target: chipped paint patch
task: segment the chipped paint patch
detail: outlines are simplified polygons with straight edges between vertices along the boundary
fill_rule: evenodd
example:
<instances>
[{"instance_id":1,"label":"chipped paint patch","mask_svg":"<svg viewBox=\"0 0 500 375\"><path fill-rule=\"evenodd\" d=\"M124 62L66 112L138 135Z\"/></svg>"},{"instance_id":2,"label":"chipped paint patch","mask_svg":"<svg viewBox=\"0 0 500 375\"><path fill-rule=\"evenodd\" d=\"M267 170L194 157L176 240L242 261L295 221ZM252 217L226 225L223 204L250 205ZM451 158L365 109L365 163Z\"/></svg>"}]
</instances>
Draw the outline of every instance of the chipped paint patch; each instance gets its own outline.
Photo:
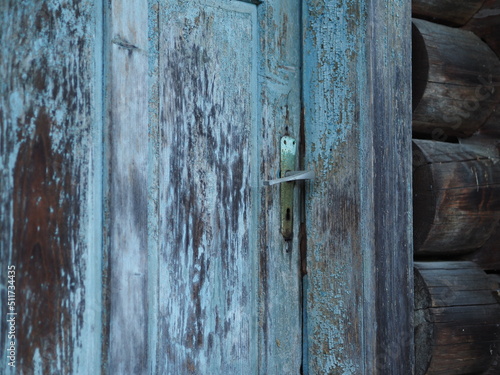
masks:
<instances>
[{"instance_id":1,"label":"chipped paint patch","mask_svg":"<svg viewBox=\"0 0 500 375\"><path fill-rule=\"evenodd\" d=\"M81 349L88 355L94 353L87 345L92 339L82 336L82 329L90 324L86 321L87 307L85 300L88 247L86 241L88 234L86 226L90 161L89 153L90 131L95 119L93 110L94 50L94 7L88 2L55 1L26 1L12 2L1 7L2 32L0 36L0 71L1 77L0 114L1 120L0 147L2 151L2 177L0 225L7 235L2 238L1 264L14 264L18 272L18 305L23 311L18 327L18 370L30 374L34 367L37 373L71 373L80 367L73 360L80 357ZM0 347L5 345L4 324L1 328ZM0 270L0 276L4 279L4 270Z\"/></svg>"}]
</instances>

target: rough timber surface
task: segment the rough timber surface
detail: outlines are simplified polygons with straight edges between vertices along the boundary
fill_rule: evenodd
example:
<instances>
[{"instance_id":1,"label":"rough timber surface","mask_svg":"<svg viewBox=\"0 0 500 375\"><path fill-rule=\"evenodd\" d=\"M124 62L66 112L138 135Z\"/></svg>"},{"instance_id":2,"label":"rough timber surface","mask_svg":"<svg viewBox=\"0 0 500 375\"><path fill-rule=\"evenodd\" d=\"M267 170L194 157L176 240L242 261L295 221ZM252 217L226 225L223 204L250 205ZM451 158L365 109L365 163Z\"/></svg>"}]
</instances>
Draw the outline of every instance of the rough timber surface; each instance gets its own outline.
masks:
<instances>
[{"instance_id":1,"label":"rough timber surface","mask_svg":"<svg viewBox=\"0 0 500 375\"><path fill-rule=\"evenodd\" d=\"M92 172L94 166L98 166L99 152L94 133L100 122L100 71L96 68L100 60L98 3L56 0L52 1L2 1L0 7L0 157L2 161L0 184L0 258L1 300L0 345L2 349L1 372L8 373L6 353L7 340L7 265L14 265L16 272L16 374L48 374L99 373L100 337L100 246L100 213L92 211L94 199L100 200L97 181L101 177Z\"/></svg>"},{"instance_id":2,"label":"rough timber surface","mask_svg":"<svg viewBox=\"0 0 500 375\"><path fill-rule=\"evenodd\" d=\"M416 374L484 374L491 366L495 366L500 340L500 305L493 293L498 284L472 262L415 262L415 316Z\"/></svg>"},{"instance_id":3,"label":"rough timber surface","mask_svg":"<svg viewBox=\"0 0 500 375\"><path fill-rule=\"evenodd\" d=\"M108 19L105 43L108 61L107 68L108 117L106 133L107 188L106 192L107 256L108 263L105 281L106 329L103 358L103 367L106 372L114 374L147 374L149 365L148 334L149 325L148 306L150 295L148 291L148 241L149 237L148 222L148 76L148 10L146 2L141 0L129 1L113 0L108 3Z\"/></svg>"},{"instance_id":4,"label":"rough timber surface","mask_svg":"<svg viewBox=\"0 0 500 375\"><path fill-rule=\"evenodd\" d=\"M410 90L403 89L411 79L410 54L411 30L409 2L403 1L377 1L370 4L350 0L333 2L311 0L304 3L304 94L306 135L306 169L315 169L317 179L309 186L307 202L307 283L306 298L307 308L306 331L308 363L306 373L343 374L411 374L413 367L412 307L411 182L411 137Z\"/></svg>"},{"instance_id":5,"label":"rough timber surface","mask_svg":"<svg viewBox=\"0 0 500 375\"><path fill-rule=\"evenodd\" d=\"M467 24L463 28L473 32L484 41L496 54L500 59L500 0L486 0L481 8ZM500 103L498 103L494 111L490 117L480 130L481 132L495 137L500 139ZM494 90L499 91L500 81L499 77L488 76L484 83L484 88L490 92Z\"/></svg>"},{"instance_id":6,"label":"rough timber surface","mask_svg":"<svg viewBox=\"0 0 500 375\"><path fill-rule=\"evenodd\" d=\"M442 23L455 26L461 26L468 22L479 10L485 1L486 0L412 0L412 17L422 18L433 22Z\"/></svg>"},{"instance_id":7,"label":"rough timber surface","mask_svg":"<svg viewBox=\"0 0 500 375\"><path fill-rule=\"evenodd\" d=\"M153 261L156 265L157 310L154 330L156 338L154 373L196 374L201 373L300 373L302 343L299 259L297 240L299 216L295 217L295 240L287 244L279 233L279 189L261 187L261 180L275 177L279 171L279 139L286 133L299 139L300 109L300 16L297 2L279 2L257 5L236 1L170 1L160 6L158 14L158 75L159 109L155 143L158 180L158 251Z\"/></svg>"},{"instance_id":8,"label":"rough timber surface","mask_svg":"<svg viewBox=\"0 0 500 375\"><path fill-rule=\"evenodd\" d=\"M413 127L414 132L431 134L433 139L444 140L449 136L470 136L480 128L489 118L500 101L500 91L495 89L495 83L500 80L500 60L487 44L472 32L445 26L413 18L414 30L414 37L413 58L413 88L422 94L421 98L414 98Z\"/></svg>"},{"instance_id":9,"label":"rough timber surface","mask_svg":"<svg viewBox=\"0 0 500 375\"><path fill-rule=\"evenodd\" d=\"M471 145L423 140L414 140L413 166L414 216L414 251L416 256L425 255L454 255L470 252L483 246L493 233L500 219L500 168L498 155L490 155Z\"/></svg>"},{"instance_id":10,"label":"rough timber surface","mask_svg":"<svg viewBox=\"0 0 500 375\"><path fill-rule=\"evenodd\" d=\"M488 44L493 51L500 57L500 0L484 0L482 6L467 23L463 28L472 31Z\"/></svg>"}]
</instances>

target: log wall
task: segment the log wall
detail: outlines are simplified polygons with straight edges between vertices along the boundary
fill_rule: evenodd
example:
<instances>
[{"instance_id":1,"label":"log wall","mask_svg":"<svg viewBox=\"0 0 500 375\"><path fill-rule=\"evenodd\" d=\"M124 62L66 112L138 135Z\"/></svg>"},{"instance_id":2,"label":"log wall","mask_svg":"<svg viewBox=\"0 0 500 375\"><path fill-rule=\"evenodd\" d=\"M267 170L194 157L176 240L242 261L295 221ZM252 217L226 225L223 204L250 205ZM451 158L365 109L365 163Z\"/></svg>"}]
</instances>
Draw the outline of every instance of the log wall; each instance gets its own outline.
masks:
<instances>
[{"instance_id":1,"label":"log wall","mask_svg":"<svg viewBox=\"0 0 500 375\"><path fill-rule=\"evenodd\" d=\"M490 82L500 82L500 61L494 52L472 32L440 25L417 19L413 19L413 74L414 106L412 126L414 133L421 133L430 134L434 139L445 140L449 136L470 136L480 128L491 115L500 99L500 90L494 90Z\"/></svg>"},{"instance_id":2,"label":"log wall","mask_svg":"<svg viewBox=\"0 0 500 375\"><path fill-rule=\"evenodd\" d=\"M485 0L412 0L412 13L414 17L416 17L430 20L434 22L449 24L455 26L460 26L465 24L481 7L484 1Z\"/></svg>"},{"instance_id":3,"label":"log wall","mask_svg":"<svg viewBox=\"0 0 500 375\"><path fill-rule=\"evenodd\" d=\"M413 20L413 137L413 158L414 258L421 261L415 263L415 331L416 374L476 374L491 375L500 373L500 211L500 93L499 87L500 25L500 0L477 1L413 0L412 5L413 17L422 18Z\"/></svg>"},{"instance_id":4,"label":"log wall","mask_svg":"<svg viewBox=\"0 0 500 375\"><path fill-rule=\"evenodd\" d=\"M486 42L491 49L500 57L500 0L485 0L480 10L465 24L463 28L473 32L479 37ZM492 114L480 130L481 133L500 138L500 105L497 104ZM488 76L485 85L486 90L490 91L494 90L499 91L500 81L492 77Z\"/></svg>"},{"instance_id":5,"label":"log wall","mask_svg":"<svg viewBox=\"0 0 500 375\"><path fill-rule=\"evenodd\" d=\"M414 198L414 256L431 255L447 256L459 254L479 248L485 244L492 234L500 218L500 159L478 153L474 147L465 145L425 140L413 140L414 174L413 188Z\"/></svg>"},{"instance_id":6,"label":"log wall","mask_svg":"<svg viewBox=\"0 0 500 375\"><path fill-rule=\"evenodd\" d=\"M415 332L416 354L416 374L437 374L450 375L483 373L495 364L500 336L500 306L492 293L494 286L488 275L472 262L415 262Z\"/></svg>"}]
</instances>

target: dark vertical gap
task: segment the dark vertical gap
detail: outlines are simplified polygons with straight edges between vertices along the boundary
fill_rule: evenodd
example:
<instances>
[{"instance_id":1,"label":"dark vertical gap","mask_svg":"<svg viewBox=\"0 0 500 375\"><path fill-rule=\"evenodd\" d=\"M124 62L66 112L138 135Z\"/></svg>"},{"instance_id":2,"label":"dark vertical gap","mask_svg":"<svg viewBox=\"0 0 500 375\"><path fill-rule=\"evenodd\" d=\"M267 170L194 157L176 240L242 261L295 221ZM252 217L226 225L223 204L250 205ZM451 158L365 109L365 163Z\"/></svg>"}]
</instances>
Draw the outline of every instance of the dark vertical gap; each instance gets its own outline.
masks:
<instances>
[{"instance_id":1,"label":"dark vertical gap","mask_svg":"<svg viewBox=\"0 0 500 375\"><path fill-rule=\"evenodd\" d=\"M302 188L299 191L299 206L300 224L299 240L300 262L300 274L301 280L300 287L301 299L302 303L301 310L302 314L301 319L302 328L301 326L302 357L300 369L300 374L308 374L308 344L307 321L307 249L306 204L306 181L298 185ZM306 153L305 130L305 117L303 80L304 68L304 59L303 46L304 36L303 13L304 5L302 0L299 4L299 11L300 36L300 52L299 50L301 64L300 71L300 106L301 110L300 117L299 144L299 170L305 170L305 157Z\"/></svg>"},{"instance_id":2,"label":"dark vertical gap","mask_svg":"<svg viewBox=\"0 0 500 375\"><path fill-rule=\"evenodd\" d=\"M101 375L107 374L109 346L109 327L110 319L109 315L110 305L109 291L110 287L110 282L109 278L110 272L110 240L109 231L110 225L109 220L110 195L109 187L109 172L111 168L109 161L111 139L111 135L109 129L111 122L111 114L109 111L108 83L109 71L109 63L111 55L111 50L108 41L109 39L110 13L109 9L110 5L110 1L101 1L102 10L102 52L103 56L101 69L102 79L102 142L103 146L102 153L102 192L103 196L102 209L102 222L103 226L102 235L102 295L101 330L102 334L101 343Z\"/></svg>"},{"instance_id":3,"label":"dark vertical gap","mask_svg":"<svg viewBox=\"0 0 500 375\"><path fill-rule=\"evenodd\" d=\"M256 255L257 257L258 277L256 289L256 305L258 310L266 311L263 307L267 305L262 295L262 289L267 289L267 266L268 260L267 255L268 247L264 237L268 235L269 229L269 225L268 220L263 220L263 231L257 237ZM256 140L257 144L262 140L262 127L263 117L262 102L263 72L265 64L262 48L259 43L255 53L259 54L256 58L257 64L257 75L256 86L258 100L256 117L258 120L257 131L259 135ZM256 333L257 343L257 371L260 373L266 359L262 349L263 343L268 341L266 316L258 314L257 321L258 329ZM256 9L257 29L257 34L260 41L263 37L263 27L262 20L267 12L267 3ZM257 210L256 215L257 218L262 218L262 210L264 199L262 195L258 195L256 203ZM263 162L262 157L262 147L257 147L257 170L261 171Z\"/></svg>"}]
</instances>

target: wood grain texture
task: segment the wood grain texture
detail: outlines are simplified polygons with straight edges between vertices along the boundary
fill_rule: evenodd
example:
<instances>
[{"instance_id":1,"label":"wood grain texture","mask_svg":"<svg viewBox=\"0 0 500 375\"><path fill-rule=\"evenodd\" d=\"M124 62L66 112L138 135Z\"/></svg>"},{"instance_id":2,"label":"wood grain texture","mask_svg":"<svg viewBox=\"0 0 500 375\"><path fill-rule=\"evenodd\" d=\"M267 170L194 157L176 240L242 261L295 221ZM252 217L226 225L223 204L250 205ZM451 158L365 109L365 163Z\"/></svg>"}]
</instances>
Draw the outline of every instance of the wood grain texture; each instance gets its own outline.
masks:
<instances>
[{"instance_id":1,"label":"wood grain texture","mask_svg":"<svg viewBox=\"0 0 500 375\"><path fill-rule=\"evenodd\" d=\"M495 270L500 270L500 222L499 220L491 231L491 235L484 243L481 247L474 252L462 255L460 259L472 261L478 265L484 270L494 271ZM481 133L469 138L460 139L460 143L466 145L469 149L473 150L482 155L489 157L493 160L497 160L500 155L500 138L494 137Z\"/></svg>"},{"instance_id":2,"label":"wood grain texture","mask_svg":"<svg viewBox=\"0 0 500 375\"><path fill-rule=\"evenodd\" d=\"M460 374L483 373L489 368L495 358L500 340L500 305L492 295L493 283L479 267L471 262L415 262L415 316L416 374Z\"/></svg>"},{"instance_id":3,"label":"wood grain texture","mask_svg":"<svg viewBox=\"0 0 500 375\"><path fill-rule=\"evenodd\" d=\"M455 26L461 26L467 23L479 10L485 1L486 0L412 0L412 15L413 17L426 19L430 21Z\"/></svg>"},{"instance_id":4,"label":"wood grain texture","mask_svg":"<svg viewBox=\"0 0 500 375\"><path fill-rule=\"evenodd\" d=\"M496 356L494 353L494 358L491 363L489 368L483 375L494 375L500 373L500 341L496 345ZM496 272L498 273L488 275L491 287L492 287L493 295L498 303L500 303L500 273Z\"/></svg>"},{"instance_id":5,"label":"wood grain texture","mask_svg":"<svg viewBox=\"0 0 500 375\"><path fill-rule=\"evenodd\" d=\"M414 251L416 256L427 255L455 255L481 248L489 238L500 219L500 171L497 157L482 153L475 147L459 144L421 140L413 140L414 175L413 190L414 194Z\"/></svg>"},{"instance_id":6,"label":"wood grain texture","mask_svg":"<svg viewBox=\"0 0 500 375\"><path fill-rule=\"evenodd\" d=\"M158 307L156 372L161 373L299 373L301 360L301 313L299 259L297 241L289 246L282 238L279 229L279 189L267 190L260 187L260 181L277 175L279 166L279 140L285 132L297 136L300 122L300 47L298 3L262 5L258 13L256 5L239 2L194 1L188 4L172 1L160 7L158 28L160 93L158 162L159 200Z\"/></svg>"},{"instance_id":7,"label":"wood grain texture","mask_svg":"<svg viewBox=\"0 0 500 375\"><path fill-rule=\"evenodd\" d=\"M492 230L492 234L479 249L471 253L462 255L460 259L471 261L479 265L482 269L492 271L496 271L500 270L500 221L496 223L496 224Z\"/></svg>"},{"instance_id":8,"label":"wood grain texture","mask_svg":"<svg viewBox=\"0 0 500 375\"><path fill-rule=\"evenodd\" d=\"M99 3L60 1L4 1L0 6L0 123L1 176L0 203L1 250L0 257L1 301L0 346L5 354L7 334L6 313L6 295L7 265L14 265L16 269L16 374L67 374L99 371L99 361L91 361L100 355L100 286L89 279L100 268L99 247L99 233L90 221L101 214L94 211L94 199L99 197L94 168L99 158L93 145L96 128L100 122L99 72L94 65L99 59L99 47L93 36L99 33L96 12ZM3 355L1 373L10 373Z\"/></svg>"},{"instance_id":9,"label":"wood grain texture","mask_svg":"<svg viewBox=\"0 0 500 375\"><path fill-rule=\"evenodd\" d=\"M302 363L302 304L299 243L300 239L299 225L305 222L303 207L303 184L297 183L295 187L294 218L293 239L285 242L280 232L279 186L261 188L258 217L259 281L258 292L259 332L259 374L284 373L299 374ZM292 136L303 146L300 132L301 120L301 77L302 53L300 0L265 2L258 7L259 37L259 63L260 117L261 125L259 129L259 175L262 179L275 178L279 173L279 139L286 134ZM303 169L300 157L296 161L297 169ZM299 146L298 152L304 154Z\"/></svg>"},{"instance_id":10,"label":"wood grain texture","mask_svg":"<svg viewBox=\"0 0 500 375\"><path fill-rule=\"evenodd\" d=\"M315 169L317 177L308 189L307 210L307 313L308 367L305 373L352 374L410 374L413 368L411 315L412 303L410 172L410 115L411 107L410 88L405 86L410 79L410 34L409 3L402 1L378 1L370 3L351 1L341 1L334 4L313 0L304 2L304 88L306 140L306 168Z\"/></svg>"},{"instance_id":11,"label":"wood grain texture","mask_svg":"<svg viewBox=\"0 0 500 375\"><path fill-rule=\"evenodd\" d=\"M464 29L472 31L488 44L491 49L500 57L500 39L498 36L500 33L500 0L484 0L481 8L474 15L463 27Z\"/></svg>"},{"instance_id":12,"label":"wood grain texture","mask_svg":"<svg viewBox=\"0 0 500 375\"><path fill-rule=\"evenodd\" d=\"M148 342L149 317L148 310L149 299L148 278L148 191L149 187L148 98L148 8L146 2L139 0L131 2L118 0L109 2L107 32L105 42L109 60L107 89L108 95L108 126L106 130L107 182L106 200L107 204L108 256L106 294L106 318L107 330L105 348L103 356L103 368L107 373L118 374L132 373L145 375L149 370L150 362Z\"/></svg>"},{"instance_id":13,"label":"wood grain texture","mask_svg":"<svg viewBox=\"0 0 500 375\"><path fill-rule=\"evenodd\" d=\"M468 23L462 27L465 29L473 32L479 37L500 57L500 0L486 0L481 8ZM500 138L500 104L497 104L492 114L480 129L481 133L490 135L495 137ZM498 77L494 80L493 76L488 76L484 84L485 90L494 91L498 91L500 84Z\"/></svg>"},{"instance_id":14,"label":"wood grain texture","mask_svg":"<svg viewBox=\"0 0 500 375\"><path fill-rule=\"evenodd\" d=\"M423 96L414 98L413 125L413 132L431 134L434 140L445 140L449 136L470 136L484 124L500 101L500 91L494 89L494 82L500 81L500 61L493 51L473 33L413 18L413 32L420 35L413 37L414 46L413 87Z\"/></svg>"}]
</instances>

